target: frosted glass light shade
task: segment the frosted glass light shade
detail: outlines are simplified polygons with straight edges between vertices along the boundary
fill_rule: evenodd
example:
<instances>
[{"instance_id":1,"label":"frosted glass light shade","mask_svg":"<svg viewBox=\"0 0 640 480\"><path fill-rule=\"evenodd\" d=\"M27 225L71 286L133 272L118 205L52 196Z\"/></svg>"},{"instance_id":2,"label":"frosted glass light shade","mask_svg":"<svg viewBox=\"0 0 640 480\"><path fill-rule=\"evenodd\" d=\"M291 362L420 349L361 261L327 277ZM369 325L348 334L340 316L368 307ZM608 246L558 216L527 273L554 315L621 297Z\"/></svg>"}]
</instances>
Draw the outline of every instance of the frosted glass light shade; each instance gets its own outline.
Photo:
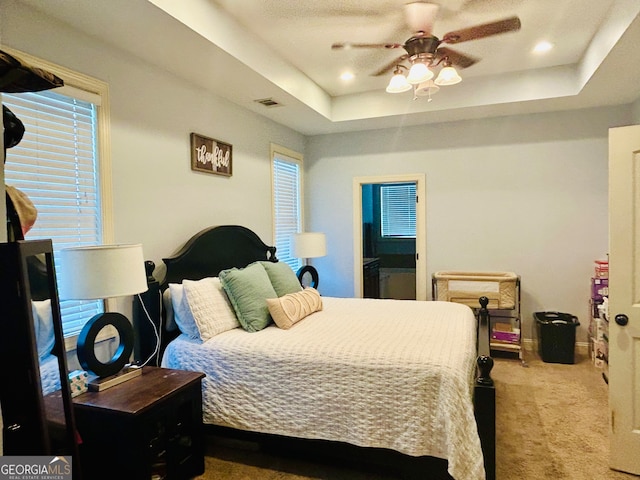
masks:
<instances>
[{"instance_id":1,"label":"frosted glass light shade","mask_svg":"<svg viewBox=\"0 0 640 480\"><path fill-rule=\"evenodd\" d=\"M407 81L406 77L403 74L399 73L393 76L390 81L386 89L386 93L401 93L410 90L412 87Z\"/></svg>"},{"instance_id":2,"label":"frosted glass light shade","mask_svg":"<svg viewBox=\"0 0 640 480\"><path fill-rule=\"evenodd\" d=\"M435 84L433 80L429 80L418 85L415 90L415 95L420 96L428 96L433 95L439 91L440 87Z\"/></svg>"},{"instance_id":3,"label":"frosted glass light shade","mask_svg":"<svg viewBox=\"0 0 640 480\"><path fill-rule=\"evenodd\" d=\"M63 273L60 277L59 287L61 300L80 300L101 299L138 294L147 290L147 284L142 245L138 244L128 245L121 244L115 245L84 246L62 249L59 255Z\"/></svg>"},{"instance_id":4,"label":"frosted glass light shade","mask_svg":"<svg viewBox=\"0 0 640 480\"><path fill-rule=\"evenodd\" d=\"M443 86L449 85L453 85L461 82L462 80L455 68L450 66L443 67L435 81L435 84Z\"/></svg>"},{"instance_id":5,"label":"frosted glass light shade","mask_svg":"<svg viewBox=\"0 0 640 480\"><path fill-rule=\"evenodd\" d=\"M408 83L413 85L418 84L425 82L429 80L434 76L433 72L429 69L425 63L419 62L415 62L411 67L409 71L407 78Z\"/></svg>"},{"instance_id":6,"label":"frosted glass light shade","mask_svg":"<svg viewBox=\"0 0 640 480\"><path fill-rule=\"evenodd\" d=\"M324 233L312 232L306 232L292 235L292 246L293 256L297 258L312 258L321 257L326 255L326 238Z\"/></svg>"}]
</instances>

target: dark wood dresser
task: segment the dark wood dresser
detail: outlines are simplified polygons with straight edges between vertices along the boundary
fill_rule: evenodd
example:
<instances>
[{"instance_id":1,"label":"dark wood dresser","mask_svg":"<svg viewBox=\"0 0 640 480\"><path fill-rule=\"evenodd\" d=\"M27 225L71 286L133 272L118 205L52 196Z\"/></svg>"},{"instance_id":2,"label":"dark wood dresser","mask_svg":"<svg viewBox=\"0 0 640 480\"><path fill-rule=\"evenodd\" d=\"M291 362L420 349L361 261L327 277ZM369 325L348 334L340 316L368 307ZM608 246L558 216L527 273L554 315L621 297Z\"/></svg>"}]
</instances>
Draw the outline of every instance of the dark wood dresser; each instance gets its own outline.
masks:
<instances>
[{"instance_id":1,"label":"dark wood dresser","mask_svg":"<svg viewBox=\"0 0 640 480\"><path fill-rule=\"evenodd\" d=\"M380 262L380 258L363 258L363 298L380 298L380 278L379 274Z\"/></svg>"}]
</instances>

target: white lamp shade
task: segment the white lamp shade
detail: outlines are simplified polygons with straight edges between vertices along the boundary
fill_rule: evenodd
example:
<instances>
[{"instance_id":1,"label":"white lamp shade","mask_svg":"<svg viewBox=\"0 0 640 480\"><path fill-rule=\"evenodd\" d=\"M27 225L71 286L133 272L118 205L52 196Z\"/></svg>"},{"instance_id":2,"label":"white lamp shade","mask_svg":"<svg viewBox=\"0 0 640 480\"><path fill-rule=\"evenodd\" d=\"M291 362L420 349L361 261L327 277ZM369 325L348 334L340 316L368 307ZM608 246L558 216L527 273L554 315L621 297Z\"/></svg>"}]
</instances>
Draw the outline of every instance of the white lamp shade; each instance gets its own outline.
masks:
<instances>
[{"instance_id":1,"label":"white lamp shade","mask_svg":"<svg viewBox=\"0 0 640 480\"><path fill-rule=\"evenodd\" d=\"M61 300L80 300L101 299L138 294L147 290L147 284L143 252L141 244L127 245L107 245L76 247L60 250L61 273L59 286Z\"/></svg>"},{"instance_id":2,"label":"white lamp shade","mask_svg":"<svg viewBox=\"0 0 640 480\"><path fill-rule=\"evenodd\" d=\"M386 93L401 93L410 90L412 87L407 81L406 77L402 73L398 73L393 76L390 81L386 89Z\"/></svg>"},{"instance_id":3,"label":"white lamp shade","mask_svg":"<svg viewBox=\"0 0 640 480\"><path fill-rule=\"evenodd\" d=\"M453 85L461 82L461 78L455 68L450 66L443 67L435 81L437 85L447 86L448 85Z\"/></svg>"},{"instance_id":4,"label":"white lamp shade","mask_svg":"<svg viewBox=\"0 0 640 480\"><path fill-rule=\"evenodd\" d=\"M409 71L407 78L408 83L413 85L418 84L425 82L429 80L434 76L433 72L429 69L425 63L419 62L415 62L411 67Z\"/></svg>"},{"instance_id":5,"label":"white lamp shade","mask_svg":"<svg viewBox=\"0 0 640 480\"><path fill-rule=\"evenodd\" d=\"M297 258L312 258L321 257L326 255L326 238L324 233L312 232L306 232L292 235L292 244L293 256Z\"/></svg>"}]
</instances>

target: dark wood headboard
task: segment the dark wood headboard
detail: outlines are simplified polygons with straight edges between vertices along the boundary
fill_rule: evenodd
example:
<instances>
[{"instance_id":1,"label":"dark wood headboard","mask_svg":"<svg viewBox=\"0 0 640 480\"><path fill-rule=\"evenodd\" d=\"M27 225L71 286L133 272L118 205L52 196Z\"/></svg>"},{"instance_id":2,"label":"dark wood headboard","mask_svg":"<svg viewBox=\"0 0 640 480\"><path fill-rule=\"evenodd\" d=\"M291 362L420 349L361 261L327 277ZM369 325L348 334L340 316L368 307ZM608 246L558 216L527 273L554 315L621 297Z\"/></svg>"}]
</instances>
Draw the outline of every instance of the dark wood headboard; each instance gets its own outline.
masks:
<instances>
[{"instance_id":1,"label":"dark wood headboard","mask_svg":"<svg viewBox=\"0 0 640 480\"><path fill-rule=\"evenodd\" d=\"M224 225L204 229L193 236L173 255L162 260L166 267L165 277L159 281L152 276L156 265L149 261L145 263L149 290L141 295L144 304L156 328L166 324L165 313L161 307L161 295L170 283L180 283L184 280L199 280L203 278L218 276L221 271L233 267L242 268L256 261L263 260L277 262L276 247L267 245L251 230L245 227L236 225ZM156 344L155 334L138 299L134 297L133 318L136 342L135 349L135 359L144 362L154 351ZM160 349L151 364L158 365L167 344L179 335L179 331L167 331L162 328Z\"/></svg>"},{"instance_id":2,"label":"dark wood headboard","mask_svg":"<svg viewBox=\"0 0 640 480\"><path fill-rule=\"evenodd\" d=\"M220 271L233 267L242 268L258 260L278 261L275 255L276 247L266 245L254 232L245 227L236 225L225 225L221 226L211 227L201 231L188 240L180 250L171 257L163 258L166 269L165 277L162 281L160 286L162 290L170 283L178 283L185 279L196 280L208 277L218 276Z\"/></svg>"}]
</instances>

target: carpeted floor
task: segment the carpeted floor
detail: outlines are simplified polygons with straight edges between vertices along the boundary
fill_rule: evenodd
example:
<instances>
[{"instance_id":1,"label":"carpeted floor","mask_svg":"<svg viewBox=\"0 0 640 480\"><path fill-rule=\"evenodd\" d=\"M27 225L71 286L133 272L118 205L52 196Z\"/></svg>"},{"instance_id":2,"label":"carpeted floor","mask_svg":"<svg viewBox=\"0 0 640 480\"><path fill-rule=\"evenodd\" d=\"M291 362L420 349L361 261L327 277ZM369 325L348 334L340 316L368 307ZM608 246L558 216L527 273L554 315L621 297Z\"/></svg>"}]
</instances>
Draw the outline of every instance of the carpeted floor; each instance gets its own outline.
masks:
<instances>
[{"instance_id":1,"label":"carpeted floor","mask_svg":"<svg viewBox=\"0 0 640 480\"><path fill-rule=\"evenodd\" d=\"M522 367L516 358L497 358L493 373L497 388L497 480L543 480L612 480L637 479L637 477L610 470L607 466L608 450L608 428L607 387L598 371L587 358L576 357L576 364L570 365L544 363L529 351L526 357L528 368ZM206 471L198 480L251 480L255 479L276 480L329 479L384 480L403 477L397 474L381 472L379 468L363 462L327 462L271 453L250 442L231 440L210 435L207 442ZM431 478L427 472L423 478Z\"/></svg>"},{"instance_id":2,"label":"carpeted floor","mask_svg":"<svg viewBox=\"0 0 640 480\"><path fill-rule=\"evenodd\" d=\"M529 368L523 368L511 360L498 360L494 369L494 377L497 388L497 479L549 479L602 480L633 479L638 477L613 471L608 468L608 388L601 376L601 370L595 368L589 359L577 356L575 365L544 363L530 353L527 358Z\"/></svg>"}]
</instances>

